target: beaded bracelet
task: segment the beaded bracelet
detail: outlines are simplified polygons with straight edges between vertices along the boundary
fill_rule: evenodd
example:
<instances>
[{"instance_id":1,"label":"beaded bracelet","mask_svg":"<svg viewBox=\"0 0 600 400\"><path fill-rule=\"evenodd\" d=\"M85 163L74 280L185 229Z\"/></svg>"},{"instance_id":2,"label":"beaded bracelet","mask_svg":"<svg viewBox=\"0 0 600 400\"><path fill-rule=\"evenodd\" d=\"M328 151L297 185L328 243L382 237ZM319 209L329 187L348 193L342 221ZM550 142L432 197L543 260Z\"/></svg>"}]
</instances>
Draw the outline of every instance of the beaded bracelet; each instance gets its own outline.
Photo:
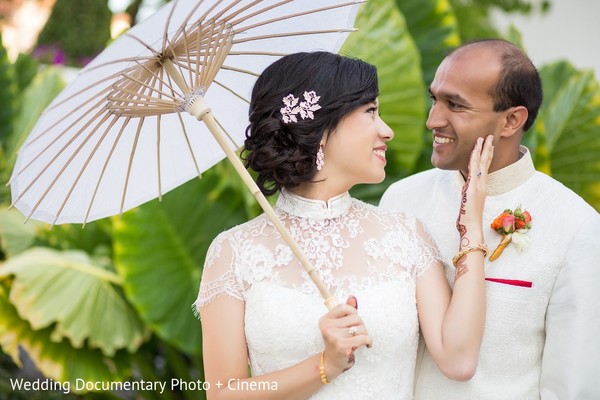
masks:
<instances>
[{"instance_id":1,"label":"beaded bracelet","mask_svg":"<svg viewBox=\"0 0 600 400\"><path fill-rule=\"evenodd\" d=\"M320 372L320 378L322 383L324 384L328 384L330 383L327 379L325 372L324 353L324 351L322 351L320 361L320 366L319 370Z\"/></svg>"},{"instance_id":2,"label":"beaded bracelet","mask_svg":"<svg viewBox=\"0 0 600 400\"><path fill-rule=\"evenodd\" d=\"M471 252L479 250L483 251L484 255L484 259L486 257L488 252L488 248L486 244L479 244L477 245L468 247L461 251L452 259L452 263L455 268L457 266L457 262L465 255Z\"/></svg>"}]
</instances>

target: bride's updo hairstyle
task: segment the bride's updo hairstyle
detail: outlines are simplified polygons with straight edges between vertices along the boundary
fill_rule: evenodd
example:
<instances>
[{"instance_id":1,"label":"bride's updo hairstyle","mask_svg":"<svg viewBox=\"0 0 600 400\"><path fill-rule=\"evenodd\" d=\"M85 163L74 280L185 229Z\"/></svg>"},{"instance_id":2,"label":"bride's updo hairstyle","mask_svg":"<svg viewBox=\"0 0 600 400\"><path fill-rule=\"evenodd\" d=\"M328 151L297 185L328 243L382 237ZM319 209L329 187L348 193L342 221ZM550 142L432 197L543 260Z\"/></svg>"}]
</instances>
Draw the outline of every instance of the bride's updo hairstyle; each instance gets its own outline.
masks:
<instances>
[{"instance_id":1,"label":"bride's updo hairstyle","mask_svg":"<svg viewBox=\"0 0 600 400\"><path fill-rule=\"evenodd\" d=\"M252 91L249 114L250 123L246 130L246 139L242 155L246 168L252 168L257 174L257 184L265 195L272 195L283 188L292 189L304 182L312 181L317 171L316 164L317 153L324 133L335 134L335 129L344 117L355 109L376 99L378 95L378 84L376 67L363 61L327 52L312 52L310 53L295 53L283 57L266 68L258 78ZM296 123L280 112L287 106L283 100L290 95L302 102L305 92L313 92L318 98L317 104L321 107L312 113L313 118L302 118L299 113L295 114Z\"/></svg>"}]
</instances>

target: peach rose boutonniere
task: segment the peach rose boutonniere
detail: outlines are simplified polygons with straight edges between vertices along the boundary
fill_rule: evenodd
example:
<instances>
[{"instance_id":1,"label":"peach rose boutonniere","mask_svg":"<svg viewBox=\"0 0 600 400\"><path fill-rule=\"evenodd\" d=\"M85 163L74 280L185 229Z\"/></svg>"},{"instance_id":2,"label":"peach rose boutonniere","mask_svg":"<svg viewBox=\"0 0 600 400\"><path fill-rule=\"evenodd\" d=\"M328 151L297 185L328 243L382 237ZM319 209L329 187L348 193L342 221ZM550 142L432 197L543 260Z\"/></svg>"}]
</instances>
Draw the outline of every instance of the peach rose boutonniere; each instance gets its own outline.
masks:
<instances>
[{"instance_id":1,"label":"peach rose boutonniere","mask_svg":"<svg viewBox=\"0 0 600 400\"><path fill-rule=\"evenodd\" d=\"M491 224L491 228L501 234L502 238L496 249L494 250L489 259L492 261L496 260L502 253L505 248L512 242L516 245L518 250L521 251L528 247L530 239L525 234L532 226L532 217L528 211L523 211L520 206L513 210L507 209L498 216L494 220Z\"/></svg>"}]
</instances>

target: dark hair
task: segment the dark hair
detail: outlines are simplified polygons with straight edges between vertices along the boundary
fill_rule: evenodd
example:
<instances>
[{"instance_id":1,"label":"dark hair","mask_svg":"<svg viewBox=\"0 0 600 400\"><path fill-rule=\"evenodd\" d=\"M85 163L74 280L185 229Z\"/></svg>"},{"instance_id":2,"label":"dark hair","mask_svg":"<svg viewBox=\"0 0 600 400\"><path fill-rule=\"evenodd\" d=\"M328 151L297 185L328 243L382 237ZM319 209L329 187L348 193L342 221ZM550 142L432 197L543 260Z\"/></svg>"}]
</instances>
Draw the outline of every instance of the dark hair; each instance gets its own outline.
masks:
<instances>
[{"instance_id":1,"label":"dark hair","mask_svg":"<svg viewBox=\"0 0 600 400\"><path fill-rule=\"evenodd\" d=\"M528 111L528 117L524 127L525 132L532 126L536 118L543 99L542 83L538 72L531 60L521 49L510 42L500 39L482 39L469 42L461 46L457 50L479 45L491 46L500 56L501 70L496 84L490 94L493 99L494 111L499 112L515 106L525 106Z\"/></svg>"},{"instance_id":2,"label":"dark hair","mask_svg":"<svg viewBox=\"0 0 600 400\"><path fill-rule=\"evenodd\" d=\"M359 107L375 100L378 95L378 84L376 67L361 60L342 56L327 52L311 52L309 53L294 53L281 58L266 68L258 78L252 91L249 114L250 123L246 130L246 140L241 156L245 163L246 168L251 168L257 172L257 184L265 195L272 195L283 188L292 189L302 183L312 180L316 173L316 155L324 133L332 134L344 116ZM302 119L298 114L298 122L284 123L280 109L284 107L283 98L291 94L303 101L303 93L313 91L320 97L318 104L322 107L314 112L314 119Z\"/></svg>"}]
</instances>

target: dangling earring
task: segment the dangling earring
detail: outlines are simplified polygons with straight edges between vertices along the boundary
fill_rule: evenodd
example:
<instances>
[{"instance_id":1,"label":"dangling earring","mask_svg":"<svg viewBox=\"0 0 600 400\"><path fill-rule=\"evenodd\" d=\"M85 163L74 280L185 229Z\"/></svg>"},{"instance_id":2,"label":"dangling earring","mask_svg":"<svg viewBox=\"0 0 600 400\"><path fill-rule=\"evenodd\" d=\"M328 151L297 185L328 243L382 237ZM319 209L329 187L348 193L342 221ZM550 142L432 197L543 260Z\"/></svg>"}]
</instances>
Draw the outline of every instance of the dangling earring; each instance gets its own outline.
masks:
<instances>
[{"instance_id":1,"label":"dangling earring","mask_svg":"<svg viewBox=\"0 0 600 400\"><path fill-rule=\"evenodd\" d=\"M323 168L324 164L324 154L322 145L320 145L319 149L316 155L316 169L319 171Z\"/></svg>"}]
</instances>

